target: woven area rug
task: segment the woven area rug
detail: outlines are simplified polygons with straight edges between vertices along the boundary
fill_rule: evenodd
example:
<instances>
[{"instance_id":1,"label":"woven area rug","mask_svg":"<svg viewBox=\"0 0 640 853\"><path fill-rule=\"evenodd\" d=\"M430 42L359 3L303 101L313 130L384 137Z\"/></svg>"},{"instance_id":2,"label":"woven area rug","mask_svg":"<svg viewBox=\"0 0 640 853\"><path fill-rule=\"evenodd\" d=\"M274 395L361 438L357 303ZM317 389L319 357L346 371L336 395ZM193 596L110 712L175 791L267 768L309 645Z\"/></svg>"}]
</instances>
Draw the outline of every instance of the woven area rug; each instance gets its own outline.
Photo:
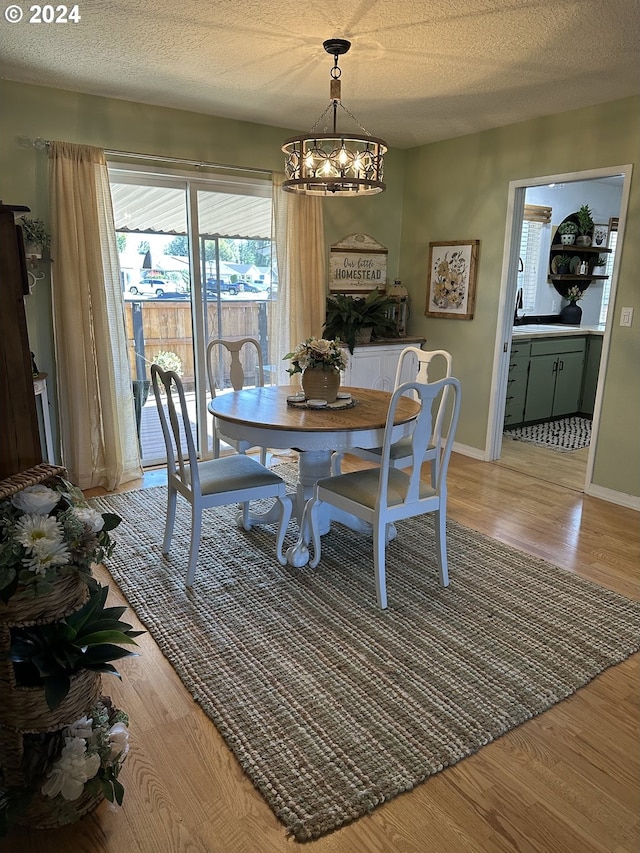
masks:
<instances>
[{"instance_id":1,"label":"woven area rug","mask_svg":"<svg viewBox=\"0 0 640 853\"><path fill-rule=\"evenodd\" d=\"M91 500L96 509L117 512L124 520L113 534L118 544L107 568L188 689L219 730L242 767L285 827L300 841L312 840L357 818L471 754L509 730L549 708L639 648L640 604L448 521L450 586L445 590L438 585L430 517L398 523L398 537L387 550L389 610L376 607L370 540L338 525L324 538L322 561L316 570L281 567L274 557L274 528L256 528L248 533L234 528L234 509L207 511L196 579L191 592L184 587L188 548L189 511L180 499L171 557L161 556L166 490L159 487ZM290 477L291 464L275 469Z\"/></svg>"},{"instance_id":2,"label":"woven area rug","mask_svg":"<svg viewBox=\"0 0 640 853\"><path fill-rule=\"evenodd\" d=\"M505 430L505 434L516 440L531 443L561 452L568 452L588 447L590 443L592 423L589 419L577 416L572 416L544 423L512 428Z\"/></svg>"}]
</instances>

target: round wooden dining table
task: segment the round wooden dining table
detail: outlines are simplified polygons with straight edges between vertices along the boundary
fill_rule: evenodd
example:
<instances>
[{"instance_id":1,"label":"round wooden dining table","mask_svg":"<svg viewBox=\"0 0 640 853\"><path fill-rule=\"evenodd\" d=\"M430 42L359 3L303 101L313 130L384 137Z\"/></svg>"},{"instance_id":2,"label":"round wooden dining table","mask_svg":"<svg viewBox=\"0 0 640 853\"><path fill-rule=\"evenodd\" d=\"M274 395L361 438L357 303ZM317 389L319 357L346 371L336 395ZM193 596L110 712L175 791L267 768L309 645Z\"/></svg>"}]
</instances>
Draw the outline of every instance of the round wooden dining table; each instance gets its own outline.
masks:
<instances>
[{"instance_id":1,"label":"round wooden dining table","mask_svg":"<svg viewBox=\"0 0 640 853\"><path fill-rule=\"evenodd\" d=\"M299 452L298 479L293 510L300 527L299 541L287 551L288 562L295 567L305 565L308 560L309 531L304 529L302 523L305 504L311 498L316 481L331 474L331 456L334 451L347 451L353 447L377 447L382 444L391 392L360 388L340 388L353 396L350 407L313 409L289 404L287 398L300 391L299 386L268 386L221 393L209 402L208 410L216 418L216 428L220 437L238 442L246 449L257 446L278 449L294 449ZM412 398L401 398L394 421L392 440L396 441L410 434L413 421L420 408ZM332 521L339 521L357 530L370 529L359 520L334 508L323 506L324 514L321 521L321 533L327 533Z\"/></svg>"}]
</instances>

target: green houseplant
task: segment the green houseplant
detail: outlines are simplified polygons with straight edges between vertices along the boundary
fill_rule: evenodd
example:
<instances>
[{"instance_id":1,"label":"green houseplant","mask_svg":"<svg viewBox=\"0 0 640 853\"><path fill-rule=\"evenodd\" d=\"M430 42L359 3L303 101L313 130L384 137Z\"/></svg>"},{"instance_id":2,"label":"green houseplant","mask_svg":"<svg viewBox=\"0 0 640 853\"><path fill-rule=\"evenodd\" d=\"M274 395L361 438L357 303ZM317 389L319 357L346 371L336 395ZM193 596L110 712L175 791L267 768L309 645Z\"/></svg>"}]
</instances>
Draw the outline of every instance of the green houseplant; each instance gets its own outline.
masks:
<instances>
[{"instance_id":1,"label":"green houseplant","mask_svg":"<svg viewBox=\"0 0 640 853\"><path fill-rule=\"evenodd\" d=\"M578 232L578 227L576 223L570 220L561 223L557 230L557 232L560 238L560 242L564 245L570 245L575 242L575 238Z\"/></svg>"},{"instance_id":2,"label":"green houseplant","mask_svg":"<svg viewBox=\"0 0 640 853\"><path fill-rule=\"evenodd\" d=\"M25 244L25 250L28 257L41 257L43 249L50 248L51 242L51 236L43 221L39 218L21 217L18 223L21 227Z\"/></svg>"},{"instance_id":3,"label":"green houseplant","mask_svg":"<svg viewBox=\"0 0 640 853\"><path fill-rule=\"evenodd\" d=\"M346 343L352 355L356 342L367 342L372 337L396 337L396 329L391 312L395 302L381 291L373 290L365 297L355 297L345 294L336 294L327 297L326 304L325 338L338 338ZM370 333L364 331L370 329Z\"/></svg>"},{"instance_id":4,"label":"green houseplant","mask_svg":"<svg viewBox=\"0 0 640 853\"><path fill-rule=\"evenodd\" d=\"M591 244L591 235L593 230L594 224L592 216L592 212L588 204L584 204L579 209L576 214L579 236L576 240L577 245L588 246Z\"/></svg>"}]
</instances>

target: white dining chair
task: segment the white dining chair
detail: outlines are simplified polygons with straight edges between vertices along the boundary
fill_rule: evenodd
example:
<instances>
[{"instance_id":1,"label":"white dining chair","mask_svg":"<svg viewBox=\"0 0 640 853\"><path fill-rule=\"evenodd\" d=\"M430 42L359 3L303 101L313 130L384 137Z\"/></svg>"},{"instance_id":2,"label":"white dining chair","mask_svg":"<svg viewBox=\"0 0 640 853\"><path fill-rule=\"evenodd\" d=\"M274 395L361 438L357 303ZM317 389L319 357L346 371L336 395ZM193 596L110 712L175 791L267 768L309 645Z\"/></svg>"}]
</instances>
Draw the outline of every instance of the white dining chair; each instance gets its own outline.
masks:
<instances>
[{"instance_id":1,"label":"white dining chair","mask_svg":"<svg viewBox=\"0 0 640 853\"><path fill-rule=\"evenodd\" d=\"M199 462L197 456L182 383L175 371L164 371L154 363L151 367L152 383L166 448L167 462L168 496L166 523L162 551L164 555L169 553L174 526L178 493L190 503L192 515L190 549L186 580L187 588L193 585L199 550L202 524L202 513L204 509L236 503L241 504L236 519L237 525L248 531L256 521L249 516L249 501L273 498L280 504L279 523L276 541L276 557L283 566L286 562L282 549L286 529L292 513L292 502L283 479L251 457L240 454Z\"/></svg>"},{"instance_id":2,"label":"white dining chair","mask_svg":"<svg viewBox=\"0 0 640 853\"><path fill-rule=\"evenodd\" d=\"M444 350L426 351L414 346L407 346L400 354L396 372L394 388L400 387L411 370L413 382L426 383L430 382L429 371L435 361L441 379L452 376L452 355ZM410 439L406 438L398 441L390 448L389 463L395 468L406 468L412 461ZM439 455L437 451L433 435L425 450L423 462L430 461L432 485L436 482L438 471ZM382 447L370 448L353 447L346 452L370 462L381 463ZM441 435L441 426L446 408L448 389L443 393L434 424L434 435ZM338 452L332 456L332 473L339 473L344 452Z\"/></svg>"},{"instance_id":3,"label":"white dining chair","mask_svg":"<svg viewBox=\"0 0 640 853\"><path fill-rule=\"evenodd\" d=\"M387 607L385 551L388 534L387 527L400 520L428 513L435 513L436 557L441 585L446 587L449 583L448 576L446 533L447 471L459 415L460 403L460 383L455 377L448 377L433 383L408 382L399 386L392 395L387 418L379 466L320 479L315 485L313 494L304 511L310 525L314 556L309 565L315 568L321 560L320 508L322 503L328 503L372 525L374 566L377 602L382 609ZM408 440L410 451L410 470L398 470L391 465L392 434L396 407L402 395L413 393L421 406L411 436ZM421 468L427 446L433 440L437 458L435 483L431 484L421 479ZM436 428L441 401L445 393L449 398L445 413ZM441 441L444 422L446 423L446 438Z\"/></svg>"},{"instance_id":4,"label":"white dining chair","mask_svg":"<svg viewBox=\"0 0 640 853\"><path fill-rule=\"evenodd\" d=\"M223 339L211 339L207 347L206 358L209 387L211 398L215 398L219 385L228 371L232 387L237 391L245 387L245 380L248 372L247 367L251 354L254 358L255 364L255 387L264 387L264 367L262 351L258 340L250 337L246 337L237 340ZM213 454L215 459L220 456L220 440L214 418L213 437ZM239 453L244 453L250 448L244 443L226 440ZM263 447L260 450L260 461L262 465L266 465L267 448ZM231 358L227 368L224 357L225 353Z\"/></svg>"}]
</instances>

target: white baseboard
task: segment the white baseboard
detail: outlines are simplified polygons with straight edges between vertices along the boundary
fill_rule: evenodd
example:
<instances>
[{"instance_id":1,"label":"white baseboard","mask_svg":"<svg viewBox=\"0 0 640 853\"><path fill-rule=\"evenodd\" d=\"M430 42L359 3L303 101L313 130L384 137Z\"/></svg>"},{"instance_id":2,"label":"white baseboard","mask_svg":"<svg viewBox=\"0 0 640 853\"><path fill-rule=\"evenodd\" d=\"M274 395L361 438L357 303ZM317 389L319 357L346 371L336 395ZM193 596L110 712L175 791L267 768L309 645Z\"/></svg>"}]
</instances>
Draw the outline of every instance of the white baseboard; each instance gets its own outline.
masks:
<instances>
[{"instance_id":1,"label":"white baseboard","mask_svg":"<svg viewBox=\"0 0 640 853\"><path fill-rule=\"evenodd\" d=\"M591 484L585 493L590 496L638 511L640 511L640 497L624 493L619 492L599 486Z\"/></svg>"},{"instance_id":2,"label":"white baseboard","mask_svg":"<svg viewBox=\"0 0 640 853\"><path fill-rule=\"evenodd\" d=\"M489 461L486 451L470 446L464 445L454 441L452 450L466 456L482 461Z\"/></svg>"}]
</instances>

